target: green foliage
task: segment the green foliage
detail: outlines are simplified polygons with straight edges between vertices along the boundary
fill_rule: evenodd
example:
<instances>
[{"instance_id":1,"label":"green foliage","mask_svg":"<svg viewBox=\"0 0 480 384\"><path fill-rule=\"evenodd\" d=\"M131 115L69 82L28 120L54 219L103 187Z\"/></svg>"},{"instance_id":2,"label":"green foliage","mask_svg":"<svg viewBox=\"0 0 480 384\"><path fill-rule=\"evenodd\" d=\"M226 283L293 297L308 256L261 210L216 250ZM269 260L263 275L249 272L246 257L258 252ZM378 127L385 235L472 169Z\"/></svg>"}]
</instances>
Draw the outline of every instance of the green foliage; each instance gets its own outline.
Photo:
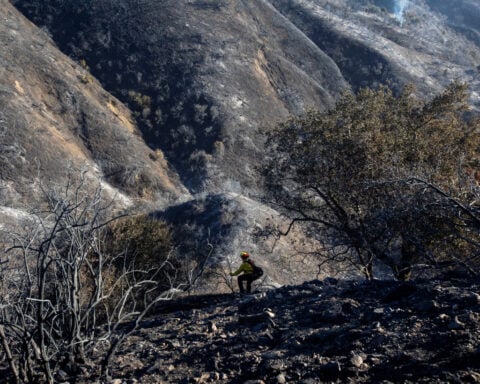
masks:
<instances>
[{"instance_id":1,"label":"green foliage","mask_svg":"<svg viewBox=\"0 0 480 384\"><path fill-rule=\"evenodd\" d=\"M141 110L141 111L150 109L151 104L151 100L150 96L142 94L142 93L131 90L128 93L128 97L131 102L133 103L135 108Z\"/></svg>"},{"instance_id":2,"label":"green foliage","mask_svg":"<svg viewBox=\"0 0 480 384\"><path fill-rule=\"evenodd\" d=\"M90 73L90 69L85 59L81 59L79 63L84 73L78 76L79 80L84 84L87 84L93 82L93 78L91 74Z\"/></svg>"},{"instance_id":3,"label":"green foliage","mask_svg":"<svg viewBox=\"0 0 480 384\"><path fill-rule=\"evenodd\" d=\"M409 85L398 98L387 88L363 89L356 95L345 93L333 109L325 112L311 111L300 117L292 117L267 133L266 149L269 155L262 168L270 201L281 207L294 223L308 223L313 235L329 245L332 252L348 249L351 261L360 266L365 274L370 278L373 259L379 257L391 264L394 269L423 258L435 263L442 258L460 257L458 241L462 242L462 252L475 252L468 244L476 243L478 234L465 228L480 225L473 212L476 208L477 198L467 174L478 167L478 150L479 146L478 121L465 119L465 113L468 109L466 85L453 83L443 93L428 102L418 98L413 87ZM393 261L391 255L395 246L402 256Z\"/></svg>"},{"instance_id":4,"label":"green foliage","mask_svg":"<svg viewBox=\"0 0 480 384\"><path fill-rule=\"evenodd\" d=\"M125 269L131 270L148 271L152 274L162 268L162 275L155 277L160 280L164 277L165 273L173 273L178 266L175 261L171 256L172 247L170 227L163 222L143 214L120 219L113 222L107 230L105 245L105 253L117 258L116 266L119 272Z\"/></svg>"}]
</instances>

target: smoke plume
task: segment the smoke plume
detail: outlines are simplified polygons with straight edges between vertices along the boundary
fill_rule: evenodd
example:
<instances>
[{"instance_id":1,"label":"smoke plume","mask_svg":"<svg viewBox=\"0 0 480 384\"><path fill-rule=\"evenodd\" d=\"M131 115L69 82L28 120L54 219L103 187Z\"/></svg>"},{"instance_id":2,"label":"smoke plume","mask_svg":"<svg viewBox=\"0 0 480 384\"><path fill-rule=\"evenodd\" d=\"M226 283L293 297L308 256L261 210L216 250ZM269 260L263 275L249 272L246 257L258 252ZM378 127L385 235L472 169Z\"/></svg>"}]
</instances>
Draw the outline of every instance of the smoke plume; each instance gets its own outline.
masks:
<instances>
[{"instance_id":1,"label":"smoke plume","mask_svg":"<svg viewBox=\"0 0 480 384\"><path fill-rule=\"evenodd\" d=\"M408 6L409 2L409 0L395 0L394 9L394 13L397 19L402 23L403 23L404 19L404 11L407 6Z\"/></svg>"}]
</instances>

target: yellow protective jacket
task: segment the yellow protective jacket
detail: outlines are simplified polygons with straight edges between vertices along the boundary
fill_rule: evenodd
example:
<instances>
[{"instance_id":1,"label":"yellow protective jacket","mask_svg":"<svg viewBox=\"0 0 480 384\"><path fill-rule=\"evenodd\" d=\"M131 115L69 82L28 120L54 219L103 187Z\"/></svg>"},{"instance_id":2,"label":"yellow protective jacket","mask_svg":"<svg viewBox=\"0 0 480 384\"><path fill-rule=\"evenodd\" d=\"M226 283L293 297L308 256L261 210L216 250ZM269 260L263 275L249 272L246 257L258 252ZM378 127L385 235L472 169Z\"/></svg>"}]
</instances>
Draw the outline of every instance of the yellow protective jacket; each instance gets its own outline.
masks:
<instances>
[{"instance_id":1,"label":"yellow protective jacket","mask_svg":"<svg viewBox=\"0 0 480 384\"><path fill-rule=\"evenodd\" d=\"M247 261L244 261L240 266L235 272L231 273L231 276L236 276L243 272L249 274L253 273L253 268L251 264Z\"/></svg>"}]
</instances>

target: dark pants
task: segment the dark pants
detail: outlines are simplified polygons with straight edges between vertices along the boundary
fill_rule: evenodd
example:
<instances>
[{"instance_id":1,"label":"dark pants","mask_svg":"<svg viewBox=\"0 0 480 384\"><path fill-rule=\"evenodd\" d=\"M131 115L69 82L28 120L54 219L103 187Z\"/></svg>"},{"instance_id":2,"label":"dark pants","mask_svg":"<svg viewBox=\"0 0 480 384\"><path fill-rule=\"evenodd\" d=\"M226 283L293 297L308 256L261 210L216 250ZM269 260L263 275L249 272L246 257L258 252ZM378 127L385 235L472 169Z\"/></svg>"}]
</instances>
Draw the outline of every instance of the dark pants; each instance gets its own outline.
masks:
<instances>
[{"instance_id":1,"label":"dark pants","mask_svg":"<svg viewBox=\"0 0 480 384\"><path fill-rule=\"evenodd\" d=\"M251 293L251 287L252 283L255 279L255 277L254 275L250 273L251 274L243 274L238 277L238 283L240 291L240 293ZM244 280L246 283L246 290L245 292L244 284Z\"/></svg>"}]
</instances>

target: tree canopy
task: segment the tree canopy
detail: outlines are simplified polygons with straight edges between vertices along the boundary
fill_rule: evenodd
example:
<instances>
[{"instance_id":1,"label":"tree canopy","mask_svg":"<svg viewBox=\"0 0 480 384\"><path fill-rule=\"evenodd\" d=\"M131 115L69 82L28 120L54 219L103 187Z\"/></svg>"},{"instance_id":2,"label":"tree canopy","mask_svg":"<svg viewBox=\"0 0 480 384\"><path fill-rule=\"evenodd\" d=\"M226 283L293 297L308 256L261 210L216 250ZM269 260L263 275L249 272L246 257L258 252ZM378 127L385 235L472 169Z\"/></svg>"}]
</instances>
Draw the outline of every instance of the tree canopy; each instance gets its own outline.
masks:
<instances>
[{"instance_id":1,"label":"tree canopy","mask_svg":"<svg viewBox=\"0 0 480 384\"><path fill-rule=\"evenodd\" d=\"M400 278L409 271L412 264L421 261L431 265L454 260L468 266L477 256L479 242L478 187L475 176L479 166L479 120L469 114L467 85L453 82L442 93L430 100L425 100L417 95L413 86L407 86L399 96L386 87L375 89L364 89L355 94L345 92L333 109L326 111L310 111L302 116L293 116L267 132L266 147L267 156L261 168L267 191L267 200L281 210L289 219L286 228L278 228L278 234L288 235L293 225L305 225L310 235L321 242L324 254L331 258L339 255L360 268L367 278L371 278L373 261L378 258L390 265Z\"/></svg>"}]
</instances>

